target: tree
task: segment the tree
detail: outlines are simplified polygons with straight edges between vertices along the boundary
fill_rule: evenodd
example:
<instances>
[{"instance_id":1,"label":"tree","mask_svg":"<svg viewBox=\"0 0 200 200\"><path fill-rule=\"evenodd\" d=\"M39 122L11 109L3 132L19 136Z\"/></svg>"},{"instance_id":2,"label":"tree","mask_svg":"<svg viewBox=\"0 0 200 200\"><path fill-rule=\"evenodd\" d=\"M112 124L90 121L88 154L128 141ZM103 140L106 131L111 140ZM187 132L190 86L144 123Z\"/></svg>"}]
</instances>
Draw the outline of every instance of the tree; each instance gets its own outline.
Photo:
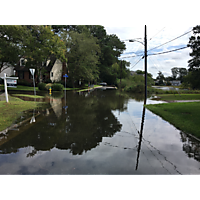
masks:
<instances>
[{"instance_id":1,"label":"tree","mask_svg":"<svg viewBox=\"0 0 200 200\"><path fill-rule=\"evenodd\" d=\"M193 33L194 35L190 37L189 42L188 47L191 47L192 51L190 54L190 56L193 58L188 61L190 70L191 71L199 70L200 64L200 35L199 37L200 31L200 25L195 26L197 27L193 27Z\"/></svg>"},{"instance_id":2,"label":"tree","mask_svg":"<svg viewBox=\"0 0 200 200\"><path fill-rule=\"evenodd\" d=\"M177 76L179 72L179 69L176 67L175 67L171 69L173 79L176 80Z\"/></svg>"},{"instance_id":3,"label":"tree","mask_svg":"<svg viewBox=\"0 0 200 200\"><path fill-rule=\"evenodd\" d=\"M68 64L69 76L71 79L73 87L74 85L74 81L82 80L89 81L94 81L98 79L98 75L99 73L97 64L98 64L99 57L100 51L99 45L97 43L97 39L90 35L88 31L86 29L84 32L80 33L72 31L68 32L63 32L61 36L62 38L65 42L66 47L68 50L66 54L66 55L68 59Z\"/></svg>"},{"instance_id":4,"label":"tree","mask_svg":"<svg viewBox=\"0 0 200 200\"><path fill-rule=\"evenodd\" d=\"M98 66L99 76L100 81L104 81L108 83L109 84L115 84L113 83L117 81L113 79L113 74L112 65L116 63L120 66L118 57L122 54L121 53L126 49L123 41L122 43L116 35L107 35L106 31L104 27L99 25L53 25L52 28L55 34L62 35L63 32L70 34L71 32L75 32L81 34L87 31L90 36L96 38L96 43L99 45L101 53L97 54L99 57L99 61L97 65ZM124 62L123 65L124 67Z\"/></svg>"},{"instance_id":5,"label":"tree","mask_svg":"<svg viewBox=\"0 0 200 200\"><path fill-rule=\"evenodd\" d=\"M158 75L156 79L160 82L158 82L159 85L163 85L164 83L165 78L162 72L160 71L159 70Z\"/></svg>"},{"instance_id":6,"label":"tree","mask_svg":"<svg viewBox=\"0 0 200 200\"><path fill-rule=\"evenodd\" d=\"M26 38L23 42L23 55L27 60L26 66L28 67L32 67L36 69L36 73L38 78L38 82L42 82L39 79L40 75L42 75L42 73L45 73L44 68L46 61L51 57L49 56L53 55L58 59L59 59L63 62L67 62L66 55L66 48L64 43L60 38L60 37L54 34L51 30L51 26L46 26L40 25L42 26L31 25L27 25L29 26L25 26L26 30Z\"/></svg>"},{"instance_id":7,"label":"tree","mask_svg":"<svg viewBox=\"0 0 200 200\"><path fill-rule=\"evenodd\" d=\"M191 47L192 51L190 54L190 56L193 58L188 61L189 65L189 74L184 78L184 82L188 84L194 89L200 89L200 78L199 80L200 74L200 35L199 37L200 31L200 25L195 26L197 27L193 27L193 33L194 35L190 37L188 47Z\"/></svg>"},{"instance_id":8,"label":"tree","mask_svg":"<svg viewBox=\"0 0 200 200\"><path fill-rule=\"evenodd\" d=\"M8 25L0 25L0 73L11 65L14 66L19 62L20 55L22 54L22 45L24 38L23 38L25 31L25 30L22 26L12 25L14 26Z\"/></svg>"},{"instance_id":9,"label":"tree","mask_svg":"<svg viewBox=\"0 0 200 200\"><path fill-rule=\"evenodd\" d=\"M179 68L179 74L178 78L182 83L183 81L183 77L187 75L187 73L188 73L186 68Z\"/></svg>"}]
</instances>

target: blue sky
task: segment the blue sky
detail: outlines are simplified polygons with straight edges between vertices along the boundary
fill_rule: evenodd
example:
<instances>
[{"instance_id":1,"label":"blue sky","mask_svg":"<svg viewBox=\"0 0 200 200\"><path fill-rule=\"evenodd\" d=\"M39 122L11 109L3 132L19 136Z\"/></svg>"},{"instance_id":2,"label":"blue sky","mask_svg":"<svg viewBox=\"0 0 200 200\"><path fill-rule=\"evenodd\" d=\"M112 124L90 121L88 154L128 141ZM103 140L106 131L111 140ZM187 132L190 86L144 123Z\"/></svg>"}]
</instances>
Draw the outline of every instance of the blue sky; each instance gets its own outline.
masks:
<instances>
[{"instance_id":1,"label":"blue sky","mask_svg":"<svg viewBox=\"0 0 200 200\"><path fill-rule=\"evenodd\" d=\"M149 51L149 54L163 52L187 46L188 42L189 42L189 38L192 34L192 32L162 46L158 48L154 49L153 48L165 43L191 30L197 24L191 25L178 24L179 26L171 24L166 26L162 24L161 26L153 25L147 25L147 42L148 50L152 49L154 50ZM182 50L161 55L156 55L148 56L147 63L147 69L149 73L153 74L153 77L156 78L158 72L160 71L166 76L171 76L171 68L176 67L183 67L188 69L188 60L192 58L188 55L191 51L190 47ZM120 26L122 27L104 26L108 34L116 34L120 40L125 40L129 39L140 38L139 41L144 42L144 25L134 25L131 27L126 27ZM144 51L144 47L141 43L137 42L125 42L127 50L123 53L121 57L133 56L137 54L142 54ZM131 63L130 69L134 71L139 69L144 71L144 58L134 67L135 63L142 57L134 57L130 58L123 58Z\"/></svg>"}]
</instances>

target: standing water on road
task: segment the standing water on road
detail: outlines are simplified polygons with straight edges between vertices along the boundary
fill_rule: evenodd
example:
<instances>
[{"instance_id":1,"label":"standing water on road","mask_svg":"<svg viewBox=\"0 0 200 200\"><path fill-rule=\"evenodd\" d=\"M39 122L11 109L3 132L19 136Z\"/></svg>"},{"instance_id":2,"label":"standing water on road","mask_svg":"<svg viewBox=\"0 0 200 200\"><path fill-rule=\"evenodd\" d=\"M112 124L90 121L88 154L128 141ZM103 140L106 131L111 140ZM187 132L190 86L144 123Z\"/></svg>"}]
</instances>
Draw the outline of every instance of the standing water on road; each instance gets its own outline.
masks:
<instances>
[{"instance_id":1,"label":"standing water on road","mask_svg":"<svg viewBox=\"0 0 200 200\"><path fill-rule=\"evenodd\" d=\"M107 174L126 175L137 174L200 174L200 144L158 116L143 107L143 102L142 97L111 90L95 90L89 93L77 93L69 91L62 98L56 97L48 97L45 108L31 111L22 115L18 122L25 119L25 122L16 128L11 129L5 134L0 134L0 174ZM160 102L147 99L147 103L162 103Z\"/></svg>"}]
</instances>

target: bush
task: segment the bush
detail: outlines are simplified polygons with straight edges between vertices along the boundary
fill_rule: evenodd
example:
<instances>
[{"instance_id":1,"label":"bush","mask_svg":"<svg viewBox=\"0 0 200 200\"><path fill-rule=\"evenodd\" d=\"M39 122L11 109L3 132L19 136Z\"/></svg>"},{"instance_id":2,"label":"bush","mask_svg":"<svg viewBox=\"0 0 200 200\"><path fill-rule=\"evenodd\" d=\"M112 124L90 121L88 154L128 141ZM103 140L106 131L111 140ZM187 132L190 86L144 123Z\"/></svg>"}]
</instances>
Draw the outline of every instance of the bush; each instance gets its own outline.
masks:
<instances>
[{"instance_id":1,"label":"bush","mask_svg":"<svg viewBox=\"0 0 200 200\"><path fill-rule=\"evenodd\" d=\"M52 86L52 90L55 91L63 91L64 86L62 84L54 83Z\"/></svg>"},{"instance_id":2,"label":"bush","mask_svg":"<svg viewBox=\"0 0 200 200\"><path fill-rule=\"evenodd\" d=\"M32 86L32 83L28 82L25 80L19 80L21 79L17 80L17 84L19 85L28 86Z\"/></svg>"},{"instance_id":3,"label":"bush","mask_svg":"<svg viewBox=\"0 0 200 200\"><path fill-rule=\"evenodd\" d=\"M41 90L46 90L46 86L45 88L46 84L44 83L38 83L38 89Z\"/></svg>"},{"instance_id":4,"label":"bush","mask_svg":"<svg viewBox=\"0 0 200 200\"><path fill-rule=\"evenodd\" d=\"M47 91L48 89L49 91L50 86L52 89L53 84L52 83L48 83L48 85L47 83L45 87Z\"/></svg>"}]
</instances>

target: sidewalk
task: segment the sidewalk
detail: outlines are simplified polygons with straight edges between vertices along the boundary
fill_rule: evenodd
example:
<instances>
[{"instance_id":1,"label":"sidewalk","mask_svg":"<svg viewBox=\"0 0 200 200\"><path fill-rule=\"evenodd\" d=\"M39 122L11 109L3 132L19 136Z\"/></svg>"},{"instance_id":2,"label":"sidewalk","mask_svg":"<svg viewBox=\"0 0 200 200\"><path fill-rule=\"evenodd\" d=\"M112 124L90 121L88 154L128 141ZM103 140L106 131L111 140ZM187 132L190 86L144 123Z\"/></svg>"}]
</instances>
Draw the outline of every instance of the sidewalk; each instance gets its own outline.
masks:
<instances>
[{"instance_id":1,"label":"sidewalk","mask_svg":"<svg viewBox=\"0 0 200 200\"><path fill-rule=\"evenodd\" d=\"M200 100L173 100L171 101L165 101L169 103L180 102L200 102Z\"/></svg>"}]
</instances>

